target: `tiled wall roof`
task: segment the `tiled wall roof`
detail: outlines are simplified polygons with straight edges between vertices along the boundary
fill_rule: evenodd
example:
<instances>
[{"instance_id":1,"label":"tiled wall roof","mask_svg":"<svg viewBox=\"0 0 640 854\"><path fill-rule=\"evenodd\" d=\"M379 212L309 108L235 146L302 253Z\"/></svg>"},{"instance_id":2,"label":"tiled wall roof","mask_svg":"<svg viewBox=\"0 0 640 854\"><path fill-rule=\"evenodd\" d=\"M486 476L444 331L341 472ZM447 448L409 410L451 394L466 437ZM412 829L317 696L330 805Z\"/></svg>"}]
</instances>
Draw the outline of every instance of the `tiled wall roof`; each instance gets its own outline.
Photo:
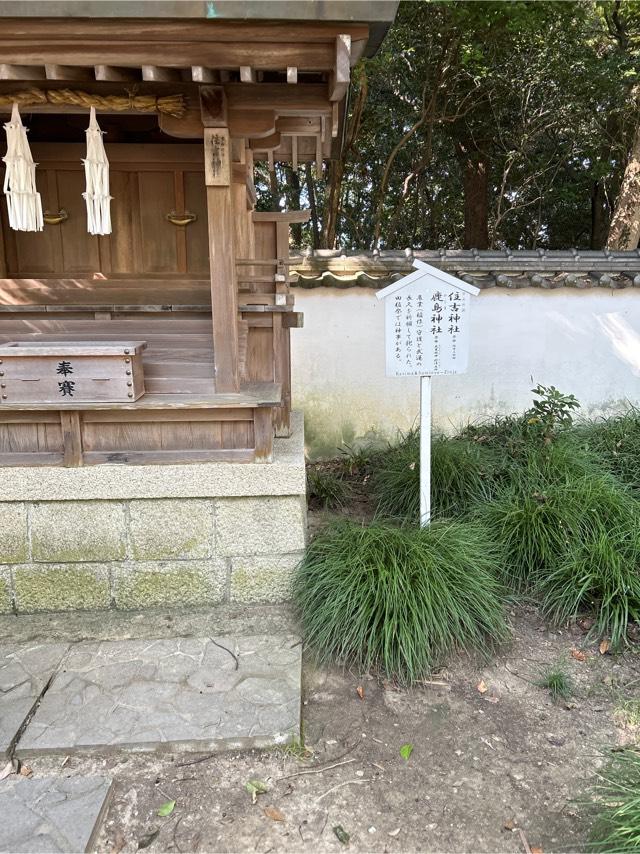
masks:
<instances>
[{"instance_id":1,"label":"tiled wall roof","mask_svg":"<svg viewBox=\"0 0 640 854\"><path fill-rule=\"evenodd\" d=\"M579 289L600 287L610 289L640 287L640 250L625 252L568 250L564 251L528 250L479 251L475 250L408 250L359 253L345 253L329 250L308 251L300 254L293 253L292 274L293 283L300 287L310 288L321 287L350 288L354 287L381 288L411 271L414 257L450 273L482 289L497 287L514 289L532 287L552 289L566 287Z\"/></svg>"}]
</instances>

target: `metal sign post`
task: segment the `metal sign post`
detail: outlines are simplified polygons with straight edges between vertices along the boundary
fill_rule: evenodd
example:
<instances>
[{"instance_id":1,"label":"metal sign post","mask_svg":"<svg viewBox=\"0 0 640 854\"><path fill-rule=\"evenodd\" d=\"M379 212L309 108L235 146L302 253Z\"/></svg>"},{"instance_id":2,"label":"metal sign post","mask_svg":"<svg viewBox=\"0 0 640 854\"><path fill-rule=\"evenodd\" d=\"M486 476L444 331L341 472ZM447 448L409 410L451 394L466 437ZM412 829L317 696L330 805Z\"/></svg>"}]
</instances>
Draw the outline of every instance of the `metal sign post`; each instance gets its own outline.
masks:
<instances>
[{"instance_id":1,"label":"metal sign post","mask_svg":"<svg viewBox=\"0 0 640 854\"><path fill-rule=\"evenodd\" d=\"M431 472L431 376L465 373L468 362L470 296L479 294L479 289L451 275L418 260L413 260L415 271L376 293L377 298L384 301L385 325L386 375L398 377L420 376L420 523L422 527L429 525L431 515L430 478Z\"/></svg>"}]
</instances>

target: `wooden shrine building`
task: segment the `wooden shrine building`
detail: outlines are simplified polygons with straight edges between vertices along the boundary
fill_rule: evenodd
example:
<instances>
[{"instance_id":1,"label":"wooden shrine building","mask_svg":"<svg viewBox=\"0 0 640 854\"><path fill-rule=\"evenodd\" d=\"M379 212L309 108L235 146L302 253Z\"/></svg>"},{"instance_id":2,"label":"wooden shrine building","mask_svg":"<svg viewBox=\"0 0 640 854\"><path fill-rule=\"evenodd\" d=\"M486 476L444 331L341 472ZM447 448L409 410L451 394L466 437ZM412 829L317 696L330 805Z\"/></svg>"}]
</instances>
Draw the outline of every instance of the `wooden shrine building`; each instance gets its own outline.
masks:
<instances>
[{"instance_id":1,"label":"wooden shrine building","mask_svg":"<svg viewBox=\"0 0 640 854\"><path fill-rule=\"evenodd\" d=\"M360 57L373 54L395 14L396 2L244 2L208 0L125 2L40 0L0 3L0 117L7 123L17 103L34 161L36 188L42 200L43 230L27 231L12 229L5 197L0 202L0 472L5 489L0 498L0 528L3 510L12 520L40 513L39 502L50 502L54 530L58 511L91 514L90 502L134 501L259 499L262 495L303 495L304 484L273 489L261 474L261 486L249 487L229 464L269 465L278 470L273 438L291 434L290 333L302 323L289 288L289 225L307 219L307 212L257 212L253 172L255 160L321 163L339 150L351 70ZM94 106L110 168L111 232L89 234L85 201L85 132ZM104 561L108 549L71 559L63 549L41 558L32 540L14 554L0 535L0 565L34 567ZM114 562L139 559L128 528ZM21 609L14 573L10 580L12 608ZM175 484L200 479L202 490ZM176 466L194 466L193 476L178 472ZM157 464L168 465L165 488ZM73 377L60 373L66 363L76 369ZM286 549L292 554L301 548L300 537ZM92 524L76 536L90 538ZM238 516L238 530L249 524Z\"/></svg>"}]
</instances>

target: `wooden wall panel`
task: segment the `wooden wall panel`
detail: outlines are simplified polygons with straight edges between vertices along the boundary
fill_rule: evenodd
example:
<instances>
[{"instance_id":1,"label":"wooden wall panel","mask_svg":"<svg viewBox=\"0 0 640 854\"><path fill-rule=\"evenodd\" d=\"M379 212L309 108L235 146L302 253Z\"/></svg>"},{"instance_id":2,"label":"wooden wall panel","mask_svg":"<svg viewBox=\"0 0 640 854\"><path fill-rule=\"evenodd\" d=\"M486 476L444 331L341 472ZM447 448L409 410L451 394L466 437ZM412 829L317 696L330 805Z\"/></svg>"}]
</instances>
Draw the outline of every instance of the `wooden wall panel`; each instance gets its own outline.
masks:
<instances>
[{"instance_id":1,"label":"wooden wall panel","mask_svg":"<svg viewBox=\"0 0 640 854\"><path fill-rule=\"evenodd\" d=\"M2 196L3 223L7 245L7 257L10 274L19 276L26 272L28 275L43 276L53 275L61 263L61 247L58 227L45 226L43 232L18 232L9 228L6 213L6 199ZM59 208L55 175L52 170L38 169L37 184L41 196L43 209L57 212Z\"/></svg>"},{"instance_id":2,"label":"wooden wall panel","mask_svg":"<svg viewBox=\"0 0 640 854\"><path fill-rule=\"evenodd\" d=\"M70 217L59 225L46 225L43 233L20 233L10 230L6 221L6 202L1 200L3 236L6 242L6 275L17 277L59 277L98 273L113 275L150 273L156 275L194 274L207 275L209 271L206 195L202 146L135 145L131 144L107 146L111 161L110 187L112 198L112 235L98 238L87 234L84 192L83 146L68 144L40 144L34 154L38 162L37 181L45 209L55 215L63 208ZM173 225L166 218L167 214L195 213L196 220L186 226Z\"/></svg>"},{"instance_id":3,"label":"wooden wall panel","mask_svg":"<svg viewBox=\"0 0 640 854\"><path fill-rule=\"evenodd\" d=\"M158 172L138 172L140 203L138 211L141 233L142 251L140 272L157 273L178 272L178 261L176 235L176 226L167 221L166 215L176 210L175 188L173 172Z\"/></svg>"},{"instance_id":4,"label":"wooden wall panel","mask_svg":"<svg viewBox=\"0 0 640 854\"><path fill-rule=\"evenodd\" d=\"M110 272L120 274L131 272L139 272L139 260L141 256L141 245L140 226L138 214L140 201L137 177L137 173L115 170L111 170L110 179L111 194L113 197L111 209L112 221L112 234L106 239L109 243L110 259Z\"/></svg>"},{"instance_id":5,"label":"wooden wall panel","mask_svg":"<svg viewBox=\"0 0 640 854\"><path fill-rule=\"evenodd\" d=\"M88 233L87 226L86 205L82 195L85 189L84 171L76 170L59 170L55 172L59 210L67 213L68 219L58 225L45 225L45 230L54 230L58 232L62 248L62 268L69 274L89 273L101 269L98 237ZM59 211L51 211L55 214Z\"/></svg>"},{"instance_id":6,"label":"wooden wall panel","mask_svg":"<svg viewBox=\"0 0 640 854\"><path fill-rule=\"evenodd\" d=\"M209 274L209 263L206 192L203 180L203 172L183 172L185 207L187 211L196 215L196 221L185 227L187 244L187 272L191 274Z\"/></svg>"}]
</instances>

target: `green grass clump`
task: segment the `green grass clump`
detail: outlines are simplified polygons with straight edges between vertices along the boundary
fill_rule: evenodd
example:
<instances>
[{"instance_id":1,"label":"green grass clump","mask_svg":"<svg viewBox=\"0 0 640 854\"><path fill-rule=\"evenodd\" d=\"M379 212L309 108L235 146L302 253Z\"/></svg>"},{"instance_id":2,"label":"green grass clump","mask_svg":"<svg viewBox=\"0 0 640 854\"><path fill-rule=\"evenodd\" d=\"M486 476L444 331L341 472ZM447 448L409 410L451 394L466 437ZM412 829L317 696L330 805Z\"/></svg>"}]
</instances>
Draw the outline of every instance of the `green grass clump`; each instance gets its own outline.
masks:
<instances>
[{"instance_id":1,"label":"green grass clump","mask_svg":"<svg viewBox=\"0 0 640 854\"><path fill-rule=\"evenodd\" d=\"M518 592L531 592L535 590L544 572L555 564L558 558L566 553L573 538L578 536L582 518L582 508L572 501L567 502L566 488L522 481L504 489L496 499L478 508L478 516L496 540L504 544L506 561L501 568L503 583Z\"/></svg>"},{"instance_id":2,"label":"green grass clump","mask_svg":"<svg viewBox=\"0 0 640 854\"><path fill-rule=\"evenodd\" d=\"M608 528L605 520L599 520L595 530L587 532L583 540L572 544L566 555L548 572L541 577L539 585L543 613L555 623L562 624L575 620L580 613L589 612L595 616L595 622L591 632L592 636L610 638L612 647L617 648L626 641L629 624L640 621L640 517L636 511L624 524L615 519Z\"/></svg>"},{"instance_id":3,"label":"green grass clump","mask_svg":"<svg viewBox=\"0 0 640 854\"><path fill-rule=\"evenodd\" d=\"M478 524L434 522L428 528L398 527L381 521L365 526L342 520L328 526L310 543L296 578L294 595L304 628L305 640L320 659L348 663L364 670L374 668L403 684L415 682L457 648L486 651L509 635L503 612L501 589L494 574L500 558L499 550Z\"/></svg>"},{"instance_id":4,"label":"green grass clump","mask_svg":"<svg viewBox=\"0 0 640 854\"><path fill-rule=\"evenodd\" d=\"M335 472L318 467L308 466L307 471L307 494L310 502L324 509L334 509L343 507L350 498L351 492L348 484Z\"/></svg>"},{"instance_id":5,"label":"green grass clump","mask_svg":"<svg viewBox=\"0 0 640 854\"><path fill-rule=\"evenodd\" d=\"M635 490L640 490L640 410L633 409L620 416L595 420L580 426L577 430L578 435L582 438L585 444L615 476Z\"/></svg>"},{"instance_id":6,"label":"green grass clump","mask_svg":"<svg viewBox=\"0 0 640 854\"><path fill-rule=\"evenodd\" d=\"M496 456L494 452L468 440L434 435L432 442L431 461L431 483L432 517L463 516L475 502L488 499L493 492L496 466ZM378 456L371 477L372 489L377 502L378 513L385 516L417 521L419 517L420 503L419 487L420 481L420 435L418 430L413 430L403 436L399 443L389 446L387 450Z\"/></svg>"},{"instance_id":7,"label":"green grass clump","mask_svg":"<svg viewBox=\"0 0 640 854\"><path fill-rule=\"evenodd\" d=\"M589 850L601 852L617 852L623 854L640 851L640 751L631 748L615 753L608 765L599 776L599 782L594 788L591 794L591 804L595 814L595 820L592 828Z\"/></svg>"},{"instance_id":8,"label":"green grass clump","mask_svg":"<svg viewBox=\"0 0 640 854\"><path fill-rule=\"evenodd\" d=\"M535 684L539 687L548 690L554 703L560 700L568 701L572 694L572 685L570 677L566 671L559 665L555 665L546 670Z\"/></svg>"}]
</instances>

